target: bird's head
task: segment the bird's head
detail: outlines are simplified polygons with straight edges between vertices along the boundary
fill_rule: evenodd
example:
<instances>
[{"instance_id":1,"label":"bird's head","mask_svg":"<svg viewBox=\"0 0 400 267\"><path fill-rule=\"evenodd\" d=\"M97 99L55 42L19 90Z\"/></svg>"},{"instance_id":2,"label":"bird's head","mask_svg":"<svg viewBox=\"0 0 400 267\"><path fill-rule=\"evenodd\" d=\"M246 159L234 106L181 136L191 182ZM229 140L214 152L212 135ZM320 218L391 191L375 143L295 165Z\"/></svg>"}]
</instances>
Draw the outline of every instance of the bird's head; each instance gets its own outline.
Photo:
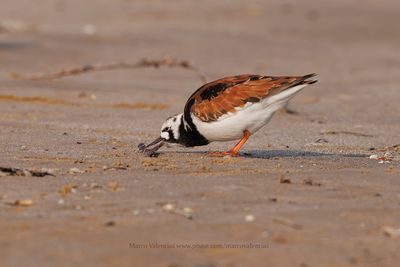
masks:
<instances>
[{"instance_id":1,"label":"bird's head","mask_svg":"<svg viewBox=\"0 0 400 267\"><path fill-rule=\"evenodd\" d=\"M156 151L159 148L166 142L169 143L179 143L180 134L179 129L182 122L182 118L183 114L179 114L168 118L166 120L162 125L161 130L160 137L159 137L149 144L142 149L152 150Z\"/></svg>"},{"instance_id":2,"label":"bird's head","mask_svg":"<svg viewBox=\"0 0 400 267\"><path fill-rule=\"evenodd\" d=\"M178 114L173 116L166 119L166 120L162 125L161 129L160 138L164 141L170 143L178 143L180 137L180 133L179 129L182 122L182 118L183 114Z\"/></svg>"}]
</instances>

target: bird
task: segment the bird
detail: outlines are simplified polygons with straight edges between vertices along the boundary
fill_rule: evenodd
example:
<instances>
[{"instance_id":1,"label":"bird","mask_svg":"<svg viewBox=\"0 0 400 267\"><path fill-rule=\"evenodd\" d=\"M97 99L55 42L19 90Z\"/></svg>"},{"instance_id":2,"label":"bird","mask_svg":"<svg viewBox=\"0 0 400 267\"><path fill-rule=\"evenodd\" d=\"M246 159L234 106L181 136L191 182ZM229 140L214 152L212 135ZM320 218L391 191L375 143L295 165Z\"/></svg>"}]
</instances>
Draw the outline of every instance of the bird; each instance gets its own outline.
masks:
<instances>
[{"instance_id":1,"label":"bird","mask_svg":"<svg viewBox=\"0 0 400 267\"><path fill-rule=\"evenodd\" d=\"M288 101L308 85L314 84L318 81L312 78L318 74L313 73L301 76L269 76L245 74L222 78L205 84L195 91L188 99L184 107L184 112L170 117L162 124L160 136L147 145L142 143L138 146L140 151L150 156L155 156L157 150L166 143L181 145L185 147L205 146L212 142L223 141L239 141L230 150L223 152L208 152L212 156L239 156L239 151L250 137L268 123L276 111L287 105Z\"/></svg>"}]
</instances>

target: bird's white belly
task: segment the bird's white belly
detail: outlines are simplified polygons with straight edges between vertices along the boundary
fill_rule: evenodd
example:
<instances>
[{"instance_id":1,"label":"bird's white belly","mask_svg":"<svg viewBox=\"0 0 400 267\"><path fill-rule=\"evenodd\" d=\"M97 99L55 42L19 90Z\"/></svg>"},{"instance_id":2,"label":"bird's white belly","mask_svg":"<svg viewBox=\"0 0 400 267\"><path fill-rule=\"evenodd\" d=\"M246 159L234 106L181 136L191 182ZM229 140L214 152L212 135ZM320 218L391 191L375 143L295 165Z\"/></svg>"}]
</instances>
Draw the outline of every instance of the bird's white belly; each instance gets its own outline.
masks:
<instances>
[{"instance_id":1,"label":"bird's white belly","mask_svg":"<svg viewBox=\"0 0 400 267\"><path fill-rule=\"evenodd\" d=\"M211 122L204 122L202 121L192 114L192 119L198 130L208 141L228 141L240 139L242 138L245 130L249 131L253 134L269 122L276 111L285 106L289 99L302 89L306 85L299 85L285 91L256 103L248 103L243 107L237 108L235 112L228 113L220 117L217 121Z\"/></svg>"}]
</instances>

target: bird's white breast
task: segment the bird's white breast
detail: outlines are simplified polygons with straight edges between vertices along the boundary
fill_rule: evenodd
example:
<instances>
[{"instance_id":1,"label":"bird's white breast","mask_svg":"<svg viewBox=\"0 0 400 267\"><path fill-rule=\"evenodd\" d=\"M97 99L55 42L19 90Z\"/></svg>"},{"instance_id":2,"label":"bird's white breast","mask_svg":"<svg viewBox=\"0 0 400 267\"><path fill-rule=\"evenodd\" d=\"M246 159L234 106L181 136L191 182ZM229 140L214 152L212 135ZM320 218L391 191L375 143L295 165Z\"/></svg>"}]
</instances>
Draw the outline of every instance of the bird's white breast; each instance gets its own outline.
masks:
<instances>
[{"instance_id":1,"label":"bird's white breast","mask_svg":"<svg viewBox=\"0 0 400 267\"><path fill-rule=\"evenodd\" d=\"M236 140L242 138L245 130L249 131L253 134L270 121L274 113L279 109L286 105L287 101L307 85L302 84L286 90L278 94L268 97L257 103L247 103L245 106L235 109L235 112L231 112L223 115L217 121L207 122L202 121L191 113L193 122L196 126L199 132L209 141L227 141Z\"/></svg>"}]
</instances>

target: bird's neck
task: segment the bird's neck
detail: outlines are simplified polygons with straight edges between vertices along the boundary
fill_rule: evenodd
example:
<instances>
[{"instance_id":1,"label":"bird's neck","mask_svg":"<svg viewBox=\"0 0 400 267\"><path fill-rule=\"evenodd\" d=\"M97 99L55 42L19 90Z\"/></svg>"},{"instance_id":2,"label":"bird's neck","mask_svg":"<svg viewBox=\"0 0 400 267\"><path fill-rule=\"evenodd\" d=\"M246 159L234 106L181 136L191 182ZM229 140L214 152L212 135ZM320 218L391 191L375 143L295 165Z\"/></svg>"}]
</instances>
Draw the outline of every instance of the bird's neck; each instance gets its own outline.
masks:
<instances>
[{"instance_id":1,"label":"bird's neck","mask_svg":"<svg viewBox=\"0 0 400 267\"><path fill-rule=\"evenodd\" d=\"M180 134L178 142L183 145L189 147L207 145L209 142L205 137L201 135L197 129L196 125L194 124L192 119L190 113L186 114L186 111L181 118L181 122L179 128L179 132Z\"/></svg>"}]
</instances>

